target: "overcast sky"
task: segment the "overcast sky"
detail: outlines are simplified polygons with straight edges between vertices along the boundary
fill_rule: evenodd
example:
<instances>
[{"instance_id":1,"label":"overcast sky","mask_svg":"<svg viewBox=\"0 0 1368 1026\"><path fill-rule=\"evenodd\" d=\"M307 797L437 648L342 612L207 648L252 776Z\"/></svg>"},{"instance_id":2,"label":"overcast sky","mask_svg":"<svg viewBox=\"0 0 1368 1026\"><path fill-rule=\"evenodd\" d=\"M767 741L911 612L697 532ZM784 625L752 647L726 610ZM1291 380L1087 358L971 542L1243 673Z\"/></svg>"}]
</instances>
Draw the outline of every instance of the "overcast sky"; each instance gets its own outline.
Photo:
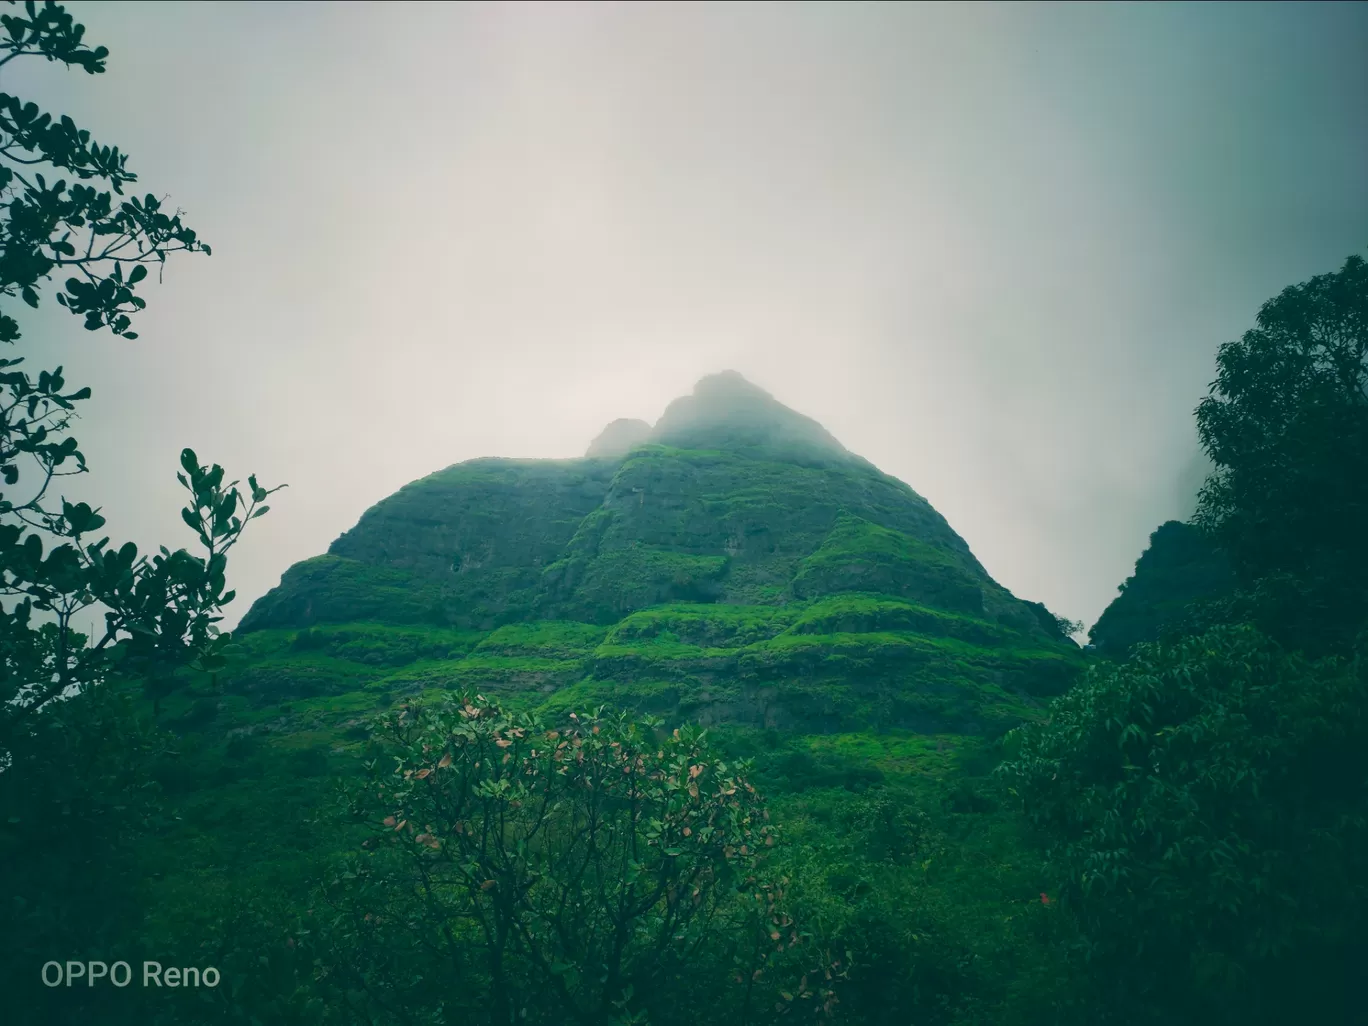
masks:
<instances>
[{"instance_id":1,"label":"overcast sky","mask_svg":"<svg viewBox=\"0 0 1368 1026\"><path fill-rule=\"evenodd\" d=\"M733 367L931 500L1007 588L1091 624L1162 520L1187 515L1201 471L1191 413L1213 375L1215 347L1249 328L1263 300L1368 248L1368 5L709 5L93 4L69 4L111 59L99 78L33 62L4 70L0 88L39 101L128 152L143 185L184 209L215 255L170 262L131 343L85 333L76 319L47 308L24 321L30 353L96 389L77 431L95 471L69 492L101 501L117 538L187 544L174 472L181 447L288 488L242 543L231 565L234 622L295 561L321 552L368 507L408 481L469 457L575 457L610 419L656 417L703 374Z\"/></svg>"}]
</instances>

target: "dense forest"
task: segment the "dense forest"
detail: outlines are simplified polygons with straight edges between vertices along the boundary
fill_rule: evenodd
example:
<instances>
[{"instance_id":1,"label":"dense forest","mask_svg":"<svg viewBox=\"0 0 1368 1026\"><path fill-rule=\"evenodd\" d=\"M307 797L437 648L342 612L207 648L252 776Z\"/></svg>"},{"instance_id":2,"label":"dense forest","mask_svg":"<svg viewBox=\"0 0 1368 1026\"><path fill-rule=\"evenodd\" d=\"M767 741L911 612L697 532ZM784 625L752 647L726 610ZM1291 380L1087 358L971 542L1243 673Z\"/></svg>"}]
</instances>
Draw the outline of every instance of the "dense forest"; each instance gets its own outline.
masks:
<instances>
[{"instance_id":1,"label":"dense forest","mask_svg":"<svg viewBox=\"0 0 1368 1026\"><path fill-rule=\"evenodd\" d=\"M655 424L616 420L579 460L469 460L437 472L378 502L324 553L297 564L226 633L228 555L278 490L182 453L189 546L143 551L105 536L100 509L60 498L61 478L87 470L74 427L89 390L23 359L22 311L50 297L93 332L132 340L153 267L211 249L152 193L138 197L126 155L67 118L0 93L0 342L0 739L0 999L4 1022L133 1024L758 1024L785 1022L1048 1026L1368 1022L1368 558L1368 266L1360 255L1267 301L1244 336L1219 347L1215 378L1194 416L1212 470L1190 523L1164 523L1082 648L1072 639L1083 627L1003 588L928 501L736 373L705 377ZM27 56L99 75L108 57L60 5L27 3L0 18L0 65Z\"/></svg>"}]
</instances>

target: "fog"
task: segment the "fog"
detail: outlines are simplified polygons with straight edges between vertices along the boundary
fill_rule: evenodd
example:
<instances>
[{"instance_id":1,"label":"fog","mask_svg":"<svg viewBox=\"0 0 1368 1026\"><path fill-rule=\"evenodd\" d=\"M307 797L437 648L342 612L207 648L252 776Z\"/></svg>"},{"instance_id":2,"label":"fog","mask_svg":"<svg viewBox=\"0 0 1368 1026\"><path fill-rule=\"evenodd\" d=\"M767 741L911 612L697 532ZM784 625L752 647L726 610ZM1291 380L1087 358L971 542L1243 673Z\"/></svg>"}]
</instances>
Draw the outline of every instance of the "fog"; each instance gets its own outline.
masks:
<instances>
[{"instance_id":1,"label":"fog","mask_svg":"<svg viewBox=\"0 0 1368 1026\"><path fill-rule=\"evenodd\" d=\"M321 552L368 507L408 481L469 457L575 457L612 418L654 419L703 374L734 368L932 501L1000 583L1090 624L1110 600L1159 522L1188 514L1202 471L1191 413L1213 376L1216 346L1250 328L1261 302L1368 244L1368 5L632 5L86 4L70 8L112 55L103 77L31 62L5 68L0 88L40 102L127 151L144 190L170 197L215 253L170 261L131 342L88 333L52 305L23 321L31 363L65 363L69 379L96 389L76 429L93 470L67 493L101 502L116 538L186 545L175 473L181 447L286 489L248 533L230 565L234 620L295 561Z\"/></svg>"}]
</instances>

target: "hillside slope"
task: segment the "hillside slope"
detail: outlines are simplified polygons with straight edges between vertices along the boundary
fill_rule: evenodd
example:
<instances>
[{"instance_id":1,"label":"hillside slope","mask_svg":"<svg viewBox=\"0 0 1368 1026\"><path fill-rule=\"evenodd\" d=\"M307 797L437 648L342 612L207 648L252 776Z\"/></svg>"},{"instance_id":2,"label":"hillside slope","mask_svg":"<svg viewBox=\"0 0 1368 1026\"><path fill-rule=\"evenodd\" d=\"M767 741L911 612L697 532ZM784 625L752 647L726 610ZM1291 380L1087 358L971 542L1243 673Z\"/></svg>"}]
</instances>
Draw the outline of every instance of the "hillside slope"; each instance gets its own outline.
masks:
<instances>
[{"instance_id":1,"label":"hillside slope","mask_svg":"<svg viewBox=\"0 0 1368 1026\"><path fill-rule=\"evenodd\" d=\"M372 508L322 556L296 564L244 617L234 686L267 697L369 688L388 693L434 687L476 687L537 704L615 702L705 721L828 730L883 726L928 730L992 730L1022 715L1033 699L1062 690L1080 663L1078 652L1041 605L1020 601L994 581L947 522L918 493L848 451L817 423L789 409L733 372L702 379L692 395L673 402L648 436L641 422L616 422L578 461L473 459L412 483Z\"/></svg>"},{"instance_id":2,"label":"hillside slope","mask_svg":"<svg viewBox=\"0 0 1368 1026\"><path fill-rule=\"evenodd\" d=\"M1234 579L1228 562L1195 526L1178 521L1168 521L1150 535L1149 545L1136 562L1134 574L1119 586L1117 597L1110 603L1088 633L1090 642L1106 655L1122 658L1134 644L1158 640L1165 628L1179 623L1193 604L1227 594L1234 586Z\"/></svg>"}]
</instances>

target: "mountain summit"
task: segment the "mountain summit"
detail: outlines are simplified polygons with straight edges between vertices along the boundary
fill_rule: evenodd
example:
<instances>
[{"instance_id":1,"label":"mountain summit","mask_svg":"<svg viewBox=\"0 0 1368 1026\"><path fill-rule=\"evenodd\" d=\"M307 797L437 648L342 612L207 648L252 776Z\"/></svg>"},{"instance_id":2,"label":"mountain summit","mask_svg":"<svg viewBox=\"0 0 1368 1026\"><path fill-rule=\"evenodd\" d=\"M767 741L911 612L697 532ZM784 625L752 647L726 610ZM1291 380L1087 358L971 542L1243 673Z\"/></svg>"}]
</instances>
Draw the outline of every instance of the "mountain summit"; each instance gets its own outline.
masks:
<instances>
[{"instance_id":1,"label":"mountain summit","mask_svg":"<svg viewBox=\"0 0 1368 1026\"><path fill-rule=\"evenodd\" d=\"M414 651L430 651L429 633L470 639L471 649L442 647L437 662L380 676L384 689L475 687L526 702L602 702L648 706L671 715L775 725L849 723L937 729L1008 724L1037 698L1061 690L1077 667L1078 652L1043 606L1018 599L991 578L943 517L911 488L849 452L816 421L795 412L733 371L703 378L690 395L673 401L653 429L635 420L611 423L581 460L478 459L450 467L404 487L369 510L321 556L295 565L245 616L238 634L311 641L378 631L411 637ZM244 687L299 687L296 679L248 674Z\"/></svg>"},{"instance_id":2,"label":"mountain summit","mask_svg":"<svg viewBox=\"0 0 1368 1026\"><path fill-rule=\"evenodd\" d=\"M690 396L682 397L671 402L652 432L652 441L681 448L759 449L772 451L808 447L844 454L846 449L817 422L790 409L734 371L726 371L700 379Z\"/></svg>"},{"instance_id":3,"label":"mountain summit","mask_svg":"<svg viewBox=\"0 0 1368 1026\"><path fill-rule=\"evenodd\" d=\"M590 445L585 456L604 458L624 455L636 446L648 442L688 449L714 449L803 458L822 453L850 456L845 448L817 422L791 409L735 371L728 371L703 377L695 386L691 395L672 400L654 428L641 420L621 419L611 422Z\"/></svg>"},{"instance_id":4,"label":"mountain summit","mask_svg":"<svg viewBox=\"0 0 1368 1026\"><path fill-rule=\"evenodd\" d=\"M590 445L585 455L591 458L611 458L623 456L635 446L649 440L651 427L647 422L636 419L620 418L609 423Z\"/></svg>"}]
</instances>

